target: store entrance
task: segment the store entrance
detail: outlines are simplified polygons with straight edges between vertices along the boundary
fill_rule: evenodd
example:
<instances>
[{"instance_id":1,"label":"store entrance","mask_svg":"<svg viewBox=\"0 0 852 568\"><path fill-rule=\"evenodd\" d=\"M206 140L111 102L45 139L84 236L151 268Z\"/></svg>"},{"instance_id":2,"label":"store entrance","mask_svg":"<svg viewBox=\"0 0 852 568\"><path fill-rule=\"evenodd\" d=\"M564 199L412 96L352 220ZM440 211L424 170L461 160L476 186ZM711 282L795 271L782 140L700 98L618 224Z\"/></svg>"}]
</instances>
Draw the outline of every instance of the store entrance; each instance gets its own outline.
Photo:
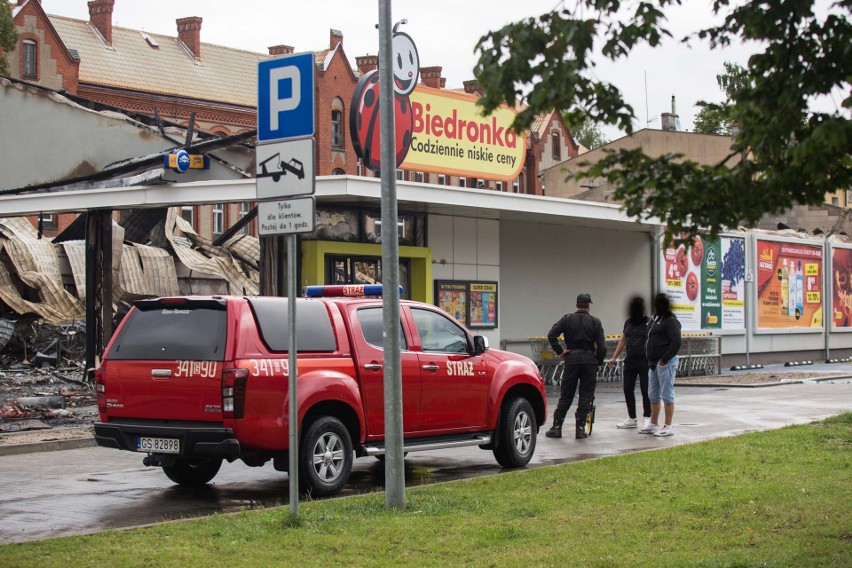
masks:
<instances>
[{"instance_id":1,"label":"store entrance","mask_svg":"<svg viewBox=\"0 0 852 568\"><path fill-rule=\"evenodd\" d=\"M326 255L327 266L325 271L326 277L326 284L381 284L382 275L381 270L381 258L369 256L341 255ZM401 298L410 299L411 284L410 279L410 259L399 259L399 282L403 289Z\"/></svg>"}]
</instances>

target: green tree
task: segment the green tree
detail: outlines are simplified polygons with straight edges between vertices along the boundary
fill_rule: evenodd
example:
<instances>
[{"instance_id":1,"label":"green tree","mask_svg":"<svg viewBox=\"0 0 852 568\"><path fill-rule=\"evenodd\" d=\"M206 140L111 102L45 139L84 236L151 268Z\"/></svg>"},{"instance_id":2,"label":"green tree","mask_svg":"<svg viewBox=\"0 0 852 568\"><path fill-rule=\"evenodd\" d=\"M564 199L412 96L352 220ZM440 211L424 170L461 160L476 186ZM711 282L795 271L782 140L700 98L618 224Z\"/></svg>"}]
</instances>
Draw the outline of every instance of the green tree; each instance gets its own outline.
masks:
<instances>
[{"instance_id":1,"label":"green tree","mask_svg":"<svg viewBox=\"0 0 852 568\"><path fill-rule=\"evenodd\" d=\"M6 54L14 49L18 39L18 35L15 29L11 11L11 6L7 0L0 0L0 75L9 75L8 65L6 59Z\"/></svg>"},{"instance_id":2,"label":"green tree","mask_svg":"<svg viewBox=\"0 0 852 568\"><path fill-rule=\"evenodd\" d=\"M694 120L694 131L707 134L720 134L728 135L732 134L732 125L736 123L734 104L737 91L747 87L749 82L746 70L735 63L724 62L725 72L716 76L718 86L726 93L726 100L721 103L710 103L703 101L696 103L700 108Z\"/></svg>"},{"instance_id":3,"label":"green tree","mask_svg":"<svg viewBox=\"0 0 852 568\"><path fill-rule=\"evenodd\" d=\"M740 129L728 158L710 166L679 160L675 153L652 158L639 149L614 152L587 170L586 175L606 177L616 188L614 195L629 215L642 219L659 218L667 224L667 236L684 234L683 241L703 230L714 236L724 228L755 224L764 213L779 213L796 203L818 204L826 192L852 186L852 132L850 82L852 75L852 0L833 0L825 15L815 14L815 0L753 0L744 3L715 0L710 7L720 25L694 30L681 41L707 41L712 49L749 42L760 46L744 67L746 82L732 90L734 113ZM538 113L554 108L583 108L594 123L613 124L631 134L634 111L616 87L594 77L592 54L619 61L640 44L656 48L670 36L663 11L681 0L638 1L629 12L617 0L576 0L572 8L557 9L541 16L511 23L482 37L477 46L479 57L475 73L486 94L479 100L487 113L502 103L526 106L516 117L514 127L524 130ZM835 102L835 111L813 111L814 101L826 98Z\"/></svg>"},{"instance_id":4,"label":"green tree","mask_svg":"<svg viewBox=\"0 0 852 568\"><path fill-rule=\"evenodd\" d=\"M593 149L599 147L608 143L609 141L603 134L599 125L593 122L586 114L580 111L578 112L567 112L563 113L563 119L568 129L576 142L589 149Z\"/></svg>"}]
</instances>

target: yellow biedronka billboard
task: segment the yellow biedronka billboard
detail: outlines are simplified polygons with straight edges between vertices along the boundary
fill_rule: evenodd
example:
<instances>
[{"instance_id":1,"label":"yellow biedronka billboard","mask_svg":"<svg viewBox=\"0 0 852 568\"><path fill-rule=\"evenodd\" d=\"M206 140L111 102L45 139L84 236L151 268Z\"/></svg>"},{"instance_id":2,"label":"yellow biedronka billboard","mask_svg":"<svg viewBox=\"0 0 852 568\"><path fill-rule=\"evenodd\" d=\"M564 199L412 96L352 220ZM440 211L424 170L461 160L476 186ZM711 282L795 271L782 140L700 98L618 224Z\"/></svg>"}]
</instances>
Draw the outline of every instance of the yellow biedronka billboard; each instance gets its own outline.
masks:
<instances>
[{"instance_id":1,"label":"yellow biedronka billboard","mask_svg":"<svg viewBox=\"0 0 852 568\"><path fill-rule=\"evenodd\" d=\"M418 85L410 96L413 118L412 140L404 162L399 166L403 169L447 174L507 182L515 179L523 168L525 156L525 136L516 134L510 127L515 117L515 111L505 106L499 108L488 116L483 116L481 107L476 105L476 96Z\"/></svg>"}]
</instances>

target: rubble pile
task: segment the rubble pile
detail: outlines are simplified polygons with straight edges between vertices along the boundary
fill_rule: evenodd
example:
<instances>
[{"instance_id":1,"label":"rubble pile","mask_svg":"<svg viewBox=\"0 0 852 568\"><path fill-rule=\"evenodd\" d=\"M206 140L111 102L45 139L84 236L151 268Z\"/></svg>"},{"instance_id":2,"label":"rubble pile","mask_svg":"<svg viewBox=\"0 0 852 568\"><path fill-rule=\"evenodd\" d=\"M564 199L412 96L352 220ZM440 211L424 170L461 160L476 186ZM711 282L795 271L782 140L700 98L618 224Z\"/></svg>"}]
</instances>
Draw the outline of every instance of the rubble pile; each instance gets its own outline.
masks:
<instances>
[{"instance_id":1,"label":"rubble pile","mask_svg":"<svg viewBox=\"0 0 852 568\"><path fill-rule=\"evenodd\" d=\"M36 321L18 321L8 336L0 335L0 358L0 434L32 430L91 425L97 418L97 404L93 386L85 380L85 325L80 322L52 325ZM9 320L0 320L0 330L9 328Z\"/></svg>"}]
</instances>

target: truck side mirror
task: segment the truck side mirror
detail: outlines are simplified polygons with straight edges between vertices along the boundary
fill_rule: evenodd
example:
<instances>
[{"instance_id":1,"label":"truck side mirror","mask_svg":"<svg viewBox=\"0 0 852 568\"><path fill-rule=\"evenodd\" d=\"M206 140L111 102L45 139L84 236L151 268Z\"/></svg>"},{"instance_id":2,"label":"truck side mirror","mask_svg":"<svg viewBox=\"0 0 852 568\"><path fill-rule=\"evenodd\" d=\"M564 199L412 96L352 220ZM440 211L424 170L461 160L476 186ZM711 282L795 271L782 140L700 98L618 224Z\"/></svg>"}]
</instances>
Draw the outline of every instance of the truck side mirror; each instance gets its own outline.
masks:
<instances>
[{"instance_id":1,"label":"truck side mirror","mask_svg":"<svg viewBox=\"0 0 852 568\"><path fill-rule=\"evenodd\" d=\"M488 341L486 337L479 335L475 335L473 338L473 344L474 348L472 354L475 356L479 355L485 352L488 348Z\"/></svg>"}]
</instances>

